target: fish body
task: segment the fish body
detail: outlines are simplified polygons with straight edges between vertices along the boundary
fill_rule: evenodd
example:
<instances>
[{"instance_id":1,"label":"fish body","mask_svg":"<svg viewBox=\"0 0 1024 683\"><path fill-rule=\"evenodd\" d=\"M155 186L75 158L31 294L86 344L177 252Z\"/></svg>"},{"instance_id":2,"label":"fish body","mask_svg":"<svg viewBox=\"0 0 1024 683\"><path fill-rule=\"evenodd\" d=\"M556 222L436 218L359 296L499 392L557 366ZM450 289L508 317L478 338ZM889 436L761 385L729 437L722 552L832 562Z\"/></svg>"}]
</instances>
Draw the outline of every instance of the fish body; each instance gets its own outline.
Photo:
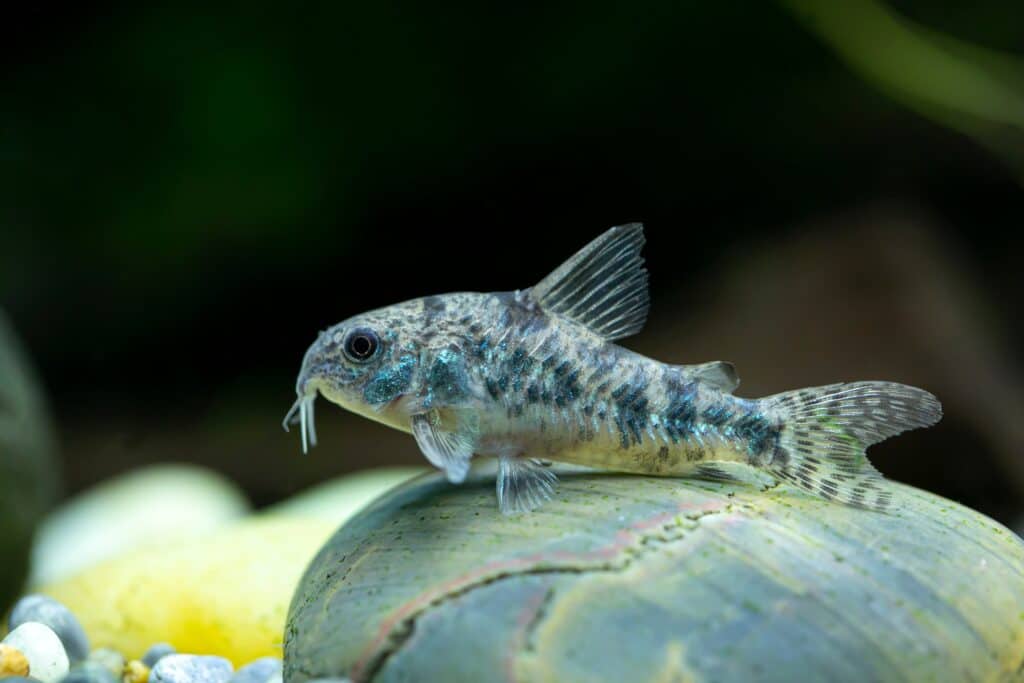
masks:
<instances>
[{"instance_id":1,"label":"fish body","mask_svg":"<svg viewBox=\"0 0 1024 683\"><path fill-rule=\"evenodd\" d=\"M296 385L298 399L285 424L298 414L305 439L314 439L312 405L317 394L352 411L414 435L425 456L454 482L462 482L474 455L499 459L497 490L500 509L508 514L533 509L553 494L556 479L542 461L557 461L638 474L787 481L815 495L862 507L883 509L892 505L891 495L863 453L867 446L906 429L934 424L942 415L938 400L923 390L888 382L859 382L798 390L756 400L732 395L739 381L731 364L671 365L637 354L614 342L641 329L649 307L647 275L640 252L644 239L640 224L611 228L532 289L497 293L458 293L420 298L354 317L323 332L306 354Z\"/></svg>"}]
</instances>

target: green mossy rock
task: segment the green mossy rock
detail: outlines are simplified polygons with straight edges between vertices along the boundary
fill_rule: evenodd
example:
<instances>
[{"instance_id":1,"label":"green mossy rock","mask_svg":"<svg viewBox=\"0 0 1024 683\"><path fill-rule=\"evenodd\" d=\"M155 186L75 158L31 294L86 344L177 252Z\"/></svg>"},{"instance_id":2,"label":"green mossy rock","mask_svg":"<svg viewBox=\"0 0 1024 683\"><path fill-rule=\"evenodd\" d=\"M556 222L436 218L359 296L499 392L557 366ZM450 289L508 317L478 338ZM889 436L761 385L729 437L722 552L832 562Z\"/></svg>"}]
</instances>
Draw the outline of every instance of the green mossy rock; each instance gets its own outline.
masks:
<instances>
[{"instance_id":1,"label":"green mossy rock","mask_svg":"<svg viewBox=\"0 0 1024 683\"><path fill-rule=\"evenodd\" d=\"M889 515L829 504L780 486L767 492L743 485L590 473L564 475L556 498L529 516L504 517L497 511L492 477L478 476L457 488L432 473L388 493L342 527L312 561L293 599L285 634L285 682L300 683L312 678L346 676L355 681L621 681L1016 680L1024 674L1024 541L983 515L923 491L901 486L906 506Z\"/></svg>"},{"instance_id":2,"label":"green mossy rock","mask_svg":"<svg viewBox=\"0 0 1024 683\"><path fill-rule=\"evenodd\" d=\"M33 530L43 514L55 501L59 479L50 423L46 417L39 389L23 352L5 315L0 310L0 613L4 612L21 590L28 568L28 560Z\"/></svg>"}]
</instances>

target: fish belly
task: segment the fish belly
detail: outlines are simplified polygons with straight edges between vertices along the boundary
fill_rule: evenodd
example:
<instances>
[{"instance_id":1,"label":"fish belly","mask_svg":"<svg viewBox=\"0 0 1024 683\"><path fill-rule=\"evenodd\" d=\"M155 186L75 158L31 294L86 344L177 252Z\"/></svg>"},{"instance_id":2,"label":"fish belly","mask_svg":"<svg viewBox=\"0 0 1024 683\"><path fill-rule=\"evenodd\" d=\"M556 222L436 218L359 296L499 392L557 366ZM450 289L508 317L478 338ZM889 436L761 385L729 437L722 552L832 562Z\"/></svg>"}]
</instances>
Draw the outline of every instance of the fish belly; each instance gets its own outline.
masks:
<instances>
[{"instance_id":1,"label":"fish belly","mask_svg":"<svg viewBox=\"0 0 1024 683\"><path fill-rule=\"evenodd\" d=\"M487 456L531 457L622 472L662 476L688 476L700 471L702 465L719 462L748 462L747 453L726 440L716 437L690 435L675 442L646 432L633 442L624 443L620 432L612 425L591 425L569 420L559 423L546 420L543 428L538 427L539 421L500 420L500 424L492 424L488 436L481 440L480 454Z\"/></svg>"},{"instance_id":2,"label":"fish belly","mask_svg":"<svg viewBox=\"0 0 1024 683\"><path fill-rule=\"evenodd\" d=\"M725 443L719 443L702 445L694 443L660 444L655 441L623 448L621 444L609 439L595 439L589 442L577 444L546 455L551 460L622 472L659 476L690 476L699 472L706 465L723 462L736 463L747 463L746 454Z\"/></svg>"}]
</instances>

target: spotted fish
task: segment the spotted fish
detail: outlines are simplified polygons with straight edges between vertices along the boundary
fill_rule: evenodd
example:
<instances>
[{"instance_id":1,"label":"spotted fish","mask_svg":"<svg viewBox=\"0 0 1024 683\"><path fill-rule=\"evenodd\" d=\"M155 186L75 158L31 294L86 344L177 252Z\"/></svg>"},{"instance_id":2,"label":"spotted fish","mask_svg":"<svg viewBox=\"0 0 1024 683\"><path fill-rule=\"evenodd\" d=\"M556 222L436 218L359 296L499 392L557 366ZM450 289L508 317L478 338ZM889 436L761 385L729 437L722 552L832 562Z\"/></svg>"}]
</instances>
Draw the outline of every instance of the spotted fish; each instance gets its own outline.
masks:
<instances>
[{"instance_id":1,"label":"spotted fish","mask_svg":"<svg viewBox=\"0 0 1024 683\"><path fill-rule=\"evenodd\" d=\"M305 354L296 384L297 400L285 419L285 428L297 421L301 425L303 450L316 441L312 406L318 394L348 410L412 434L426 458L456 484L465 480L473 456L498 458L497 499L502 513L532 510L553 495L557 481L546 461L558 461L631 473L787 482L815 496L873 510L893 507L892 493L864 454L867 447L906 430L933 425L942 417L939 401L927 391L897 383L864 381L801 389L755 399L734 396L739 380L731 363L717 361L696 365L670 365L638 354L613 343L641 331L649 310L648 275L640 252L645 240L640 223L610 228L532 288L503 293L456 293L417 299L349 318L322 333Z\"/></svg>"}]
</instances>

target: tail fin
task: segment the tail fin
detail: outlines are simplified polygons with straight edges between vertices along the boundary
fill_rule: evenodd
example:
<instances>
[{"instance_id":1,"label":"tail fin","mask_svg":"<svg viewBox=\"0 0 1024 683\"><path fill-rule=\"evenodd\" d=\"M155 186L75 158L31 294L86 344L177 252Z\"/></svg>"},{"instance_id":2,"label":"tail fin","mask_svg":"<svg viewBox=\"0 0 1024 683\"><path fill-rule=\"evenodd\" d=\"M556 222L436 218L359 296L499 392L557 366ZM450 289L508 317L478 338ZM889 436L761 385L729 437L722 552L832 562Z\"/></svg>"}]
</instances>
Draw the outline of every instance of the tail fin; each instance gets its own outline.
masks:
<instances>
[{"instance_id":1,"label":"tail fin","mask_svg":"<svg viewBox=\"0 0 1024 683\"><path fill-rule=\"evenodd\" d=\"M865 454L866 448L887 438L911 429L935 425L942 417L941 404L933 395L923 390L897 383L868 381L832 385L786 392L762 399L782 420L777 450L767 466L774 475L820 497L864 508L881 510L894 508L891 491L884 486L882 475L870 464Z\"/></svg>"}]
</instances>

